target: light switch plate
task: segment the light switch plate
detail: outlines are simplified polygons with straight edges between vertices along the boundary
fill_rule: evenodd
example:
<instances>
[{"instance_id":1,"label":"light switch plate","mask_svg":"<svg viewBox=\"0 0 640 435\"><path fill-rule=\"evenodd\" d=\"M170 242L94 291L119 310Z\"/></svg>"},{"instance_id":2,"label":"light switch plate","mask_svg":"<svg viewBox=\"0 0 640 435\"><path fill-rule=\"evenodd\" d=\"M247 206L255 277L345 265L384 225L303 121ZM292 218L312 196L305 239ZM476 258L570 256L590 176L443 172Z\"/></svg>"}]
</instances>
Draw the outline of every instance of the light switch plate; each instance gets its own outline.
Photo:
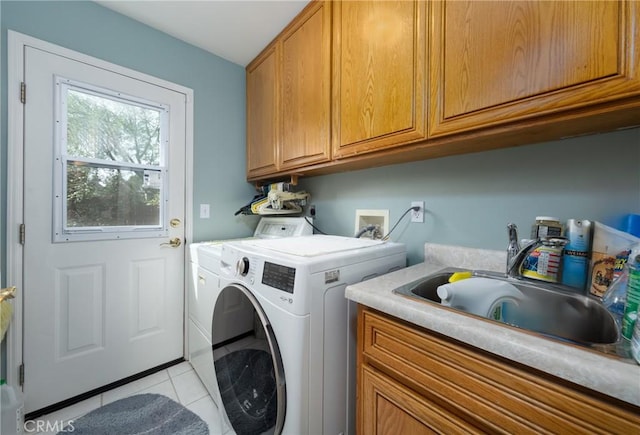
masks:
<instances>
[{"instance_id":1,"label":"light switch plate","mask_svg":"<svg viewBox=\"0 0 640 435\"><path fill-rule=\"evenodd\" d=\"M203 219L209 219L210 217L210 205L208 204L200 204L200 218Z\"/></svg>"}]
</instances>

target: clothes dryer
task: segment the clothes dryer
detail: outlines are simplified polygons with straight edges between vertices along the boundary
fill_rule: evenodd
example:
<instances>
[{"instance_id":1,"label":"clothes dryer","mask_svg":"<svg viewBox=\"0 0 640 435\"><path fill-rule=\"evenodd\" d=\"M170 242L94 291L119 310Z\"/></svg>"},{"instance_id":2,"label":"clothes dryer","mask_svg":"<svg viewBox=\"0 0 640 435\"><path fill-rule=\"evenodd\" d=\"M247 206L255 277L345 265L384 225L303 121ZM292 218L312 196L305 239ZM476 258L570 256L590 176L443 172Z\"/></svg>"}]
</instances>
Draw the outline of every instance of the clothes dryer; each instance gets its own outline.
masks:
<instances>
[{"instance_id":1,"label":"clothes dryer","mask_svg":"<svg viewBox=\"0 0 640 435\"><path fill-rule=\"evenodd\" d=\"M355 304L345 299L345 286L406 267L406 250L403 244L334 236L314 235L286 239L241 241L223 244L220 266L220 286L214 301L213 322L219 317L226 318L225 323L245 318L251 320L247 330L222 346L214 346L215 400L222 414L220 432L234 431L239 434L267 433L300 435L355 433L355 361L356 319ZM227 314L227 300L241 301L245 313Z\"/></svg>"}]
</instances>

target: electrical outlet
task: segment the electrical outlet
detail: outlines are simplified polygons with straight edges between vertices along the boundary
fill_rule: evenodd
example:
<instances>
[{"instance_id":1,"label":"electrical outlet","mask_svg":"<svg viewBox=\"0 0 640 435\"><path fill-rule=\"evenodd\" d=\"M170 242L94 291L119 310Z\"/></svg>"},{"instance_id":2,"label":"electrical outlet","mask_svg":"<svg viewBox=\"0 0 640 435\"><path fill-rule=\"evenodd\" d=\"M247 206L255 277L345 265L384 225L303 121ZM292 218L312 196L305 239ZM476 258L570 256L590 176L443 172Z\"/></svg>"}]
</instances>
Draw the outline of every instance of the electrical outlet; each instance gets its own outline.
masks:
<instances>
[{"instance_id":1,"label":"electrical outlet","mask_svg":"<svg viewBox=\"0 0 640 435\"><path fill-rule=\"evenodd\" d=\"M411 222L415 222L420 223L424 222L424 201L414 201L411 203L411 207L419 207L419 211L411 210Z\"/></svg>"}]
</instances>

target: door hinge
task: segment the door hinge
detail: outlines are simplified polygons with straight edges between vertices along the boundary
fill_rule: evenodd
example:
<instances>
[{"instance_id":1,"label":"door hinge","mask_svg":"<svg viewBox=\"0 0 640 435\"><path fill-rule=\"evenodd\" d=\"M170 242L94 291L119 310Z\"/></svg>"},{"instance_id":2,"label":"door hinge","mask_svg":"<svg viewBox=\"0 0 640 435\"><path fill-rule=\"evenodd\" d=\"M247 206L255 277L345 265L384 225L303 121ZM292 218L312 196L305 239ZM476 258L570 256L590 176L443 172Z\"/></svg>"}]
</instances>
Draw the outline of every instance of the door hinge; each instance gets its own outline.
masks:
<instances>
[{"instance_id":1,"label":"door hinge","mask_svg":"<svg viewBox=\"0 0 640 435\"><path fill-rule=\"evenodd\" d=\"M22 363L19 367L19 385L22 386L24 385L24 363Z\"/></svg>"},{"instance_id":2,"label":"door hinge","mask_svg":"<svg viewBox=\"0 0 640 435\"><path fill-rule=\"evenodd\" d=\"M19 243L23 245L25 244L25 240L26 230L25 224L20 224L19 229Z\"/></svg>"},{"instance_id":3,"label":"door hinge","mask_svg":"<svg viewBox=\"0 0 640 435\"><path fill-rule=\"evenodd\" d=\"M26 102L26 86L25 82L21 82L20 87L20 99L21 103L25 104Z\"/></svg>"}]
</instances>

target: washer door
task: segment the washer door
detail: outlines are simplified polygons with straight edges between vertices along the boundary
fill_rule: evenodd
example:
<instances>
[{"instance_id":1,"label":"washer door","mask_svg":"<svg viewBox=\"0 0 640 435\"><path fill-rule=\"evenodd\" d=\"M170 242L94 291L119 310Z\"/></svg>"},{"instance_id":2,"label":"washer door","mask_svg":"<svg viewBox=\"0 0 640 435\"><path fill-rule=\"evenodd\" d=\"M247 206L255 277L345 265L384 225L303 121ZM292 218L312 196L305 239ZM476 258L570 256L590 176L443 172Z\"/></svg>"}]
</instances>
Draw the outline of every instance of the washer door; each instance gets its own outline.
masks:
<instances>
[{"instance_id":1,"label":"washer door","mask_svg":"<svg viewBox=\"0 0 640 435\"><path fill-rule=\"evenodd\" d=\"M213 355L215 374L220 396L218 404L224 415L226 422L238 435L270 433L281 434L284 423L286 407L286 385L281 355L273 329L259 302L251 292L241 285L231 284L222 289L214 308L212 337L221 334L214 329L224 328L227 324L231 329L238 321L237 313L229 316L229 301L233 301L251 312L242 312L242 317L249 315L253 317L253 327L248 331L214 345Z\"/></svg>"}]
</instances>

